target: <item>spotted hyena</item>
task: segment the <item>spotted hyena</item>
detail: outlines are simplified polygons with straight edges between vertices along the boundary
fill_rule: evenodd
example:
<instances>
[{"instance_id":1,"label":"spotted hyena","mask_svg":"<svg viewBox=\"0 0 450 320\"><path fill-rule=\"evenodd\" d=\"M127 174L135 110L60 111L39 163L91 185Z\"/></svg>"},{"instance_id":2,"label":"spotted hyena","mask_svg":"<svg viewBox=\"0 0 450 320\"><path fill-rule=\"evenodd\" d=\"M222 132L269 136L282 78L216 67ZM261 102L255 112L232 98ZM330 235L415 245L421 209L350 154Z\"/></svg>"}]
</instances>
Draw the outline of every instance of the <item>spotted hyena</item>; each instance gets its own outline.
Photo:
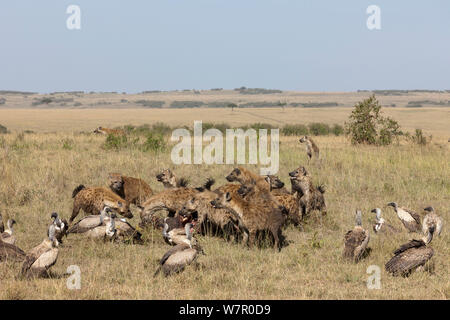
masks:
<instances>
[{"instance_id":1,"label":"spotted hyena","mask_svg":"<svg viewBox=\"0 0 450 320\"><path fill-rule=\"evenodd\" d=\"M153 194L151 187L144 181L142 179L124 176L119 173L110 173L108 177L109 181L109 186L111 190L129 203L137 206L142 207L143 203L150 198Z\"/></svg>"},{"instance_id":2,"label":"spotted hyena","mask_svg":"<svg viewBox=\"0 0 450 320\"><path fill-rule=\"evenodd\" d=\"M305 143L306 147L306 150L308 158L311 160L312 157L314 153L314 155L316 159L319 159L319 149L318 147L312 139L308 136L304 136L299 139L300 144L301 143Z\"/></svg>"},{"instance_id":3,"label":"spotted hyena","mask_svg":"<svg viewBox=\"0 0 450 320\"><path fill-rule=\"evenodd\" d=\"M103 127L99 127L94 130L94 133L98 134L111 135L109 134L116 135L125 135L125 133L123 130L119 129L112 129Z\"/></svg>"},{"instance_id":4,"label":"spotted hyena","mask_svg":"<svg viewBox=\"0 0 450 320\"><path fill-rule=\"evenodd\" d=\"M267 231L273 236L275 247L280 250L284 239L281 228L284 223L284 217L280 210L272 207L261 197L256 197L259 201L250 202L238 195L233 195L228 192L220 195L210 203L217 208L225 208L234 214L239 219L239 223L245 234L244 239L251 248L255 241L257 233Z\"/></svg>"},{"instance_id":5,"label":"spotted hyena","mask_svg":"<svg viewBox=\"0 0 450 320\"><path fill-rule=\"evenodd\" d=\"M105 206L108 206L126 218L132 218L133 216L129 208L129 203L125 200L107 188L99 187L90 187L86 188L84 185L80 185L72 192L72 197L74 200L73 205L73 209L71 217L68 224L72 223L75 218L81 209L87 214L98 215L102 211Z\"/></svg>"},{"instance_id":6,"label":"spotted hyena","mask_svg":"<svg viewBox=\"0 0 450 320\"><path fill-rule=\"evenodd\" d=\"M295 170L289 173L293 190L297 191L300 198L301 204L303 207L303 216L307 216L313 210L317 210L321 211L324 216L327 212L327 208L324 196L325 190L324 186L315 187L312 182L312 179L310 175L304 167L300 167Z\"/></svg>"},{"instance_id":7,"label":"spotted hyena","mask_svg":"<svg viewBox=\"0 0 450 320\"><path fill-rule=\"evenodd\" d=\"M164 169L158 174L156 176L157 181L163 183L163 184L165 188L170 188L187 187L188 183L186 179L182 178L178 178L170 169Z\"/></svg>"}]
</instances>

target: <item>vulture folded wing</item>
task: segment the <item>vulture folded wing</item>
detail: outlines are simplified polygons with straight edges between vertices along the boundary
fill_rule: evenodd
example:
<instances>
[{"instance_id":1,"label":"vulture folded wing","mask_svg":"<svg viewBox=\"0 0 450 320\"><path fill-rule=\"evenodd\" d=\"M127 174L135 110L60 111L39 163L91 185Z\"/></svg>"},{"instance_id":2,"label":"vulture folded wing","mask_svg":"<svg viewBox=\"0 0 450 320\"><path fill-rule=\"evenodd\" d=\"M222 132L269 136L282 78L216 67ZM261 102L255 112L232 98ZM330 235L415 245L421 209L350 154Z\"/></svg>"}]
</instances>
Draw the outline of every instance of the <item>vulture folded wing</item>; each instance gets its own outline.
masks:
<instances>
[{"instance_id":1,"label":"vulture folded wing","mask_svg":"<svg viewBox=\"0 0 450 320\"><path fill-rule=\"evenodd\" d=\"M175 253L168 257L167 261L163 266L164 272L166 276L171 274L183 271L186 266L190 264L196 259L197 255L197 250L190 248L184 250L175 252Z\"/></svg>"},{"instance_id":2,"label":"vulture folded wing","mask_svg":"<svg viewBox=\"0 0 450 320\"><path fill-rule=\"evenodd\" d=\"M369 232L368 232L364 230L364 231L361 235L362 240L359 245L357 245L354 252L354 256L356 260L359 260L361 258L365 251L367 247L370 237Z\"/></svg>"},{"instance_id":3,"label":"vulture folded wing","mask_svg":"<svg viewBox=\"0 0 450 320\"><path fill-rule=\"evenodd\" d=\"M414 247L408 249L396 255L390 260L386 263L385 268L388 272L395 274L406 274L416 268L425 264L434 254L434 250L430 247L423 246L418 248Z\"/></svg>"},{"instance_id":4,"label":"vulture folded wing","mask_svg":"<svg viewBox=\"0 0 450 320\"><path fill-rule=\"evenodd\" d=\"M44 253L49 250L51 249L43 243L38 246L34 248L26 255L24 263L23 262L21 273L22 271L22 275L25 275L29 270L35 261Z\"/></svg>"},{"instance_id":5,"label":"vulture folded wing","mask_svg":"<svg viewBox=\"0 0 450 320\"><path fill-rule=\"evenodd\" d=\"M407 250L412 248L416 248L424 245L424 242L421 240L416 240L414 239L403 245L402 246L394 251L394 255L397 255Z\"/></svg>"},{"instance_id":6,"label":"vulture folded wing","mask_svg":"<svg viewBox=\"0 0 450 320\"><path fill-rule=\"evenodd\" d=\"M417 224L421 224L421 222L420 215L415 212L408 209L403 208L403 210L410 214L412 218L416 221Z\"/></svg>"},{"instance_id":7,"label":"vulture folded wing","mask_svg":"<svg viewBox=\"0 0 450 320\"><path fill-rule=\"evenodd\" d=\"M188 245L183 243L184 244L179 244L173 247L166 252L161 259L159 263L161 264L159 265L163 265L169 257L179 251L189 248L189 246Z\"/></svg>"},{"instance_id":8,"label":"vulture folded wing","mask_svg":"<svg viewBox=\"0 0 450 320\"><path fill-rule=\"evenodd\" d=\"M4 261L8 260L20 262L24 261L26 255L25 252L16 246L8 243L6 243L0 240L0 261Z\"/></svg>"},{"instance_id":9,"label":"vulture folded wing","mask_svg":"<svg viewBox=\"0 0 450 320\"><path fill-rule=\"evenodd\" d=\"M355 227L354 230L348 231L344 237L345 241L344 253L344 257L352 259L356 256L354 256L356 248L361 246L364 242L367 236L365 230L359 227Z\"/></svg>"},{"instance_id":10,"label":"vulture folded wing","mask_svg":"<svg viewBox=\"0 0 450 320\"><path fill-rule=\"evenodd\" d=\"M47 269L54 265L56 263L58 255L58 250L56 247L45 252L32 264L31 268L43 268Z\"/></svg>"},{"instance_id":11,"label":"vulture folded wing","mask_svg":"<svg viewBox=\"0 0 450 320\"><path fill-rule=\"evenodd\" d=\"M89 216L84 218L79 221L68 230L68 233L82 233L86 232L91 229L101 225L100 218L100 216Z\"/></svg>"}]
</instances>

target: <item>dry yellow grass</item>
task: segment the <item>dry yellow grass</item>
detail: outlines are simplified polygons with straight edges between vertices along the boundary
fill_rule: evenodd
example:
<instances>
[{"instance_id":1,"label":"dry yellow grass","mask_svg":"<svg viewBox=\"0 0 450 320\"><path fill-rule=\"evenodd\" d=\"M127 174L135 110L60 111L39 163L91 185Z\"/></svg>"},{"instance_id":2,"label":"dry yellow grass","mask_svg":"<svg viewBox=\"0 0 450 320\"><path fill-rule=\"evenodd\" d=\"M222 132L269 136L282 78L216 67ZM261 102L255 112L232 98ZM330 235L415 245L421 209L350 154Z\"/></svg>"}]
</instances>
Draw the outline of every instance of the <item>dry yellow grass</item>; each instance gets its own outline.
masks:
<instances>
[{"instance_id":1,"label":"dry yellow grass","mask_svg":"<svg viewBox=\"0 0 450 320\"><path fill-rule=\"evenodd\" d=\"M327 186L326 198L329 209L326 218L311 217L302 233L291 226L283 232L291 243L278 254L271 249L248 249L242 246L213 237L197 237L207 255L199 257L200 269L188 268L184 273L165 279L161 277L153 278L158 260L168 248L158 231L145 233L146 245L106 244L87 241L72 234L60 249L59 261L52 269L54 278L27 281L16 279L21 265L0 265L0 299L446 299L450 297L449 269L449 234L447 226L450 216L450 181L449 150L447 138L449 128L441 128L443 135L418 125L434 135L432 145L424 147L407 144L385 147L351 146L344 137L319 137L315 139L321 148L323 161L321 166L307 164L306 154L295 138L281 138L279 177L289 185L288 172L301 164L310 169L316 184L322 183ZM216 186L226 183L224 177L234 167L230 165L197 165L173 166L168 152L157 155L136 150L106 151L101 148L106 138L87 134L73 133L98 127L90 112L82 118L79 110L57 111L66 119L72 116L72 122L54 121L56 113L25 120L23 127L12 119L18 115L1 111L0 122L13 130L29 129L37 130L53 122L49 133L24 134L23 140L18 132L0 136L0 212L17 220L16 234L18 246L27 252L44 239L51 211L57 211L65 217L70 216L72 205L71 192L80 183L90 186L106 186L107 173L117 171L144 179L158 192L163 187L156 182L155 175L161 168L172 167L178 175L188 177L193 185L198 185L211 176L216 179ZM418 235L404 232L391 238L376 235L371 231L374 217L370 210L375 207L381 207L385 218L394 225L402 227L393 211L385 206L390 200L420 212L425 206L433 205L445 221L443 234L431 242L436 254L433 258L434 272L417 272L407 279L392 277L384 271L384 265L399 245ZM343 261L341 257L345 232L354 227L354 211L357 207L363 210L363 225L372 232L369 246L373 249L370 256L356 265ZM68 265L78 265L82 271L81 290L67 290L65 273ZM378 265L381 269L381 290L369 290L366 286L368 265ZM125 113L113 120L111 125L140 124L125 117ZM98 112L95 119L111 119L112 110L92 110ZM412 123L422 124L424 119L419 112L411 117ZM140 122L149 123L145 115L155 110L140 110ZM188 121L185 114L176 113L178 118ZM139 220L137 215L130 223L136 226ZM63 148L65 141L72 149Z\"/></svg>"}]
</instances>

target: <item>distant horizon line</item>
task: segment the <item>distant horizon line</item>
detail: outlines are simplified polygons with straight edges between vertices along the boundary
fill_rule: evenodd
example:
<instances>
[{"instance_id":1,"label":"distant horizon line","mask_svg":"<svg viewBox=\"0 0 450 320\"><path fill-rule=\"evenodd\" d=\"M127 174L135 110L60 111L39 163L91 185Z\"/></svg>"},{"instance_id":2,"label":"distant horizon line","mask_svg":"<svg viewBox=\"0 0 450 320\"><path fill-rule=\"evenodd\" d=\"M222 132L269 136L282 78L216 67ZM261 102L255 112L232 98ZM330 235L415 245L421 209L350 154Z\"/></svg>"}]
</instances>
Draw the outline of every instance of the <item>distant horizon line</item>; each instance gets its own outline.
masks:
<instances>
[{"instance_id":1,"label":"distant horizon line","mask_svg":"<svg viewBox=\"0 0 450 320\"><path fill-rule=\"evenodd\" d=\"M251 94L279 94L285 92L303 92L307 93L312 92L334 93L339 92L348 93L352 92L356 93L361 92L421 92L450 93L450 89L377 89L368 89L346 90L294 90L272 89L242 86L242 87L230 89L226 88L194 89L183 89L161 90L156 89L152 90L147 90L132 92L116 90L108 91L78 90L56 91L41 92L35 91L28 91L4 89L0 90L0 94L54 94L73 93L94 94L98 93L121 94L144 94L159 93L182 92L190 92L213 91L234 91L257 90L261 90L262 92L248 93ZM264 92L265 91L278 91L276 92Z\"/></svg>"}]
</instances>

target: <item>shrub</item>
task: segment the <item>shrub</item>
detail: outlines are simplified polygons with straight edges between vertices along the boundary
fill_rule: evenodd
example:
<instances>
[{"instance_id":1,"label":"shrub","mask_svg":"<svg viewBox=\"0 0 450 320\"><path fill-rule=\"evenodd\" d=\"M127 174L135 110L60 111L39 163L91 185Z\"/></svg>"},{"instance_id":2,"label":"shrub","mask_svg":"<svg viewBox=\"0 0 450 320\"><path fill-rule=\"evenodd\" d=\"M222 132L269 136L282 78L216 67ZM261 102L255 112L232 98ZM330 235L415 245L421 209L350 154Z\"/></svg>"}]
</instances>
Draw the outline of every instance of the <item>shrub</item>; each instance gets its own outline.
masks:
<instances>
[{"instance_id":1,"label":"shrub","mask_svg":"<svg viewBox=\"0 0 450 320\"><path fill-rule=\"evenodd\" d=\"M204 105L204 102L200 101L173 101L170 106L170 107L175 108L195 108L200 107Z\"/></svg>"},{"instance_id":2,"label":"shrub","mask_svg":"<svg viewBox=\"0 0 450 320\"><path fill-rule=\"evenodd\" d=\"M154 108L162 108L165 102L163 101L145 100L138 100L134 102L143 106L143 107ZM126 101L124 102L128 102L124 99L121 99ZM121 102L123 102L122 100Z\"/></svg>"},{"instance_id":3,"label":"shrub","mask_svg":"<svg viewBox=\"0 0 450 320\"><path fill-rule=\"evenodd\" d=\"M66 150L72 150L74 145L74 141L71 139L63 139L62 142L63 143L62 148Z\"/></svg>"},{"instance_id":4,"label":"shrub","mask_svg":"<svg viewBox=\"0 0 450 320\"><path fill-rule=\"evenodd\" d=\"M344 132L344 127L338 124L334 124L333 128L332 129L333 134L336 136L342 135Z\"/></svg>"},{"instance_id":5,"label":"shrub","mask_svg":"<svg viewBox=\"0 0 450 320\"><path fill-rule=\"evenodd\" d=\"M354 144L364 144L387 145L392 143L393 138L402 134L400 127L396 121L390 118L381 116L381 106L373 94L371 97L356 104L354 109L345 125L345 133L350 136L351 142Z\"/></svg>"},{"instance_id":6,"label":"shrub","mask_svg":"<svg viewBox=\"0 0 450 320\"><path fill-rule=\"evenodd\" d=\"M6 103L6 99L4 98L0 98L0 105L4 105Z\"/></svg>"},{"instance_id":7,"label":"shrub","mask_svg":"<svg viewBox=\"0 0 450 320\"><path fill-rule=\"evenodd\" d=\"M127 137L125 136L118 136L113 134L109 134L107 137L105 142L103 146L105 150L118 150L123 148L127 146Z\"/></svg>"},{"instance_id":8,"label":"shrub","mask_svg":"<svg viewBox=\"0 0 450 320\"><path fill-rule=\"evenodd\" d=\"M158 134L163 136L166 135L170 135L173 130L171 127L164 123L160 122L157 122L153 124L151 129L152 133Z\"/></svg>"},{"instance_id":9,"label":"shrub","mask_svg":"<svg viewBox=\"0 0 450 320\"><path fill-rule=\"evenodd\" d=\"M309 131L307 126L302 124L295 124L291 125L287 124L286 126L285 124L281 130L281 134L287 136L299 136L308 135Z\"/></svg>"},{"instance_id":10,"label":"shrub","mask_svg":"<svg viewBox=\"0 0 450 320\"><path fill-rule=\"evenodd\" d=\"M309 125L309 130L310 134L317 136L320 135L328 135L330 132L330 128L328 124L322 123L312 123L310 124Z\"/></svg>"},{"instance_id":11,"label":"shrub","mask_svg":"<svg viewBox=\"0 0 450 320\"><path fill-rule=\"evenodd\" d=\"M146 138L146 139L140 148L142 151L147 152L149 151L156 152L164 151L166 148L166 143L162 135L159 134L149 133Z\"/></svg>"},{"instance_id":12,"label":"shrub","mask_svg":"<svg viewBox=\"0 0 450 320\"><path fill-rule=\"evenodd\" d=\"M405 134L406 138L411 142L415 144L422 145L426 145L431 142L432 138L431 134L428 138L423 134L422 129L417 129L416 128L414 136L408 133Z\"/></svg>"}]
</instances>

